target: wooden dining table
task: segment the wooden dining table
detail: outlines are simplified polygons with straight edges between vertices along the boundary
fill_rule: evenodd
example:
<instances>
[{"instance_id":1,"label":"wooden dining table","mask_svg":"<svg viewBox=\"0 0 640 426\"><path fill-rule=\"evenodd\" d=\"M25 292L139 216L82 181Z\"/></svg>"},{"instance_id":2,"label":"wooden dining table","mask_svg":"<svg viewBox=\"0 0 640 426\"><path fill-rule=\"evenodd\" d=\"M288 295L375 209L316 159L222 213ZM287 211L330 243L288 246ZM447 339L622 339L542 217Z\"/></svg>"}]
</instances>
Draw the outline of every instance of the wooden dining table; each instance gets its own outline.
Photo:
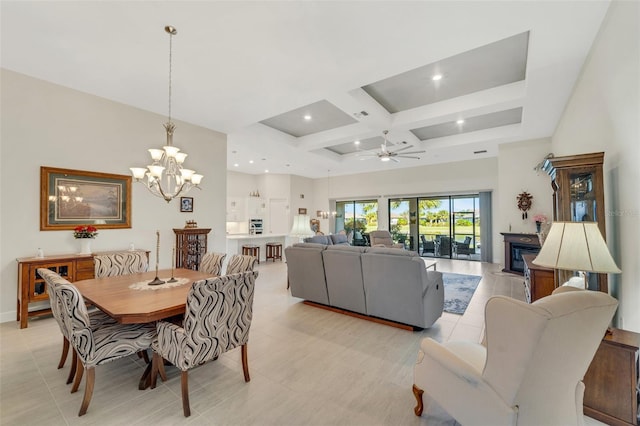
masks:
<instances>
[{"instance_id":1,"label":"wooden dining table","mask_svg":"<svg viewBox=\"0 0 640 426\"><path fill-rule=\"evenodd\" d=\"M97 278L79 281L72 283L81 293L85 301L95 306L122 324L149 323L185 313L187 295L193 282L212 277L207 273L186 269L178 269L172 270L159 270L157 276L155 271L127 275ZM156 276L163 280L173 277L183 280L184 284L173 286L169 283L150 287L146 287L147 283L153 281ZM149 387L150 383L151 362L147 366L139 382L139 389L143 390Z\"/></svg>"},{"instance_id":2,"label":"wooden dining table","mask_svg":"<svg viewBox=\"0 0 640 426\"><path fill-rule=\"evenodd\" d=\"M145 289L131 288L132 285L141 284L152 281L156 276L155 271L126 275L106 277L77 281L72 284L80 291L86 302L92 304L122 324L148 323L185 313L187 295L192 282L211 277L211 274L187 269L174 269L173 276L177 279L182 278L188 280L184 284L173 286L169 284L163 284ZM158 278L165 280L172 277L172 269L158 271Z\"/></svg>"}]
</instances>

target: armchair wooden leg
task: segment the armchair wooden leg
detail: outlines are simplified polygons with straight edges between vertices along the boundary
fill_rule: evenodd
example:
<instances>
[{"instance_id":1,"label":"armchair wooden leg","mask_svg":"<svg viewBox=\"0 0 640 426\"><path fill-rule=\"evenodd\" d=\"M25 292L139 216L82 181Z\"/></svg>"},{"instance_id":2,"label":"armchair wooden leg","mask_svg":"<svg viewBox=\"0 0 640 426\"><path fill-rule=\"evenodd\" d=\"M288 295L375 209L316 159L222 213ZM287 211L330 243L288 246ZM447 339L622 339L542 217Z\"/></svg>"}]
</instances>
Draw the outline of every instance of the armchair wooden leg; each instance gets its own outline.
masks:
<instances>
[{"instance_id":1,"label":"armchair wooden leg","mask_svg":"<svg viewBox=\"0 0 640 426\"><path fill-rule=\"evenodd\" d=\"M69 349L69 342L67 338L63 336L63 345L61 357L57 368L59 369L63 368L67 358Z\"/></svg>"},{"instance_id":2,"label":"armchair wooden leg","mask_svg":"<svg viewBox=\"0 0 640 426\"><path fill-rule=\"evenodd\" d=\"M413 393L417 401L417 404L415 408L414 407L414 412L416 416L421 416L423 412L423 395L424 391L423 390L419 388L414 384L412 390L413 388Z\"/></svg>"},{"instance_id":3,"label":"armchair wooden leg","mask_svg":"<svg viewBox=\"0 0 640 426\"><path fill-rule=\"evenodd\" d=\"M78 389L82 379L84 371L84 366L81 361L79 362L73 385L71 391L71 393L75 393Z\"/></svg>"},{"instance_id":4,"label":"armchair wooden leg","mask_svg":"<svg viewBox=\"0 0 640 426\"><path fill-rule=\"evenodd\" d=\"M72 363L70 371L67 379L66 384L71 384L75 376L77 367L78 359L75 349L72 349Z\"/></svg>"},{"instance_id":5,"label":"armchair wooden leg","mask_svg":"<svg viewBox=\"0 0 640 426\"><path fill-rule=\"evenodd\" d=\"M182 392L183 412L185 417L189 417L190 415L189 393L188 388L188 371L181 371L181 386Z\"/></svg>"},{"instance_id":6,"label":"armchair wooden leg","mask_svg":"<svg viewBox=\"0 0 640 426\"><path fill-rule=\"evenodd\" d=\"M249 382L250 378L248 364L247 344L241 345L242 361L243 369L245 382Z\"/></svg>"},{"instance_id":7,"label":"armchair wooden leg","mask_svg":"<svg viewBox=\"0 0 640 426\"><path fill-rule=\"evenodd\" d=\"M86 414L89 405L91 400L95 381L95 367L87 368L87 373L84 396L79 413L79 416Z\"/></svg>"}]
</instances>

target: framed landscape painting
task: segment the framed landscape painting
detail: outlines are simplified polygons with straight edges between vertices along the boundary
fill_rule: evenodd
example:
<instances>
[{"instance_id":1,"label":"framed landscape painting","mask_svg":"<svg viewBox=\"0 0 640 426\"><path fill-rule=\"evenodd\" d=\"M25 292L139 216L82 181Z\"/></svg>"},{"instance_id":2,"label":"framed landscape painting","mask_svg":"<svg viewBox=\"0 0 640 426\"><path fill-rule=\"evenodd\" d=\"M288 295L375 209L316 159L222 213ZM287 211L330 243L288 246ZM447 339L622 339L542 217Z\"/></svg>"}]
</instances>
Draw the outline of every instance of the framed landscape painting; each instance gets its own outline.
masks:
<instances>
[{"instance_id":1,"label":"framed landscape painting","mask_svg":"<svg viewBox=\"0 0 640 426\"><path fill-rule=\"evenodd\" d=\"M77 225L91 224L100 229L119 228L131 228L131 176L41 166L40 225L40 230L73 230Z\"/></svg>"}]
</instances>

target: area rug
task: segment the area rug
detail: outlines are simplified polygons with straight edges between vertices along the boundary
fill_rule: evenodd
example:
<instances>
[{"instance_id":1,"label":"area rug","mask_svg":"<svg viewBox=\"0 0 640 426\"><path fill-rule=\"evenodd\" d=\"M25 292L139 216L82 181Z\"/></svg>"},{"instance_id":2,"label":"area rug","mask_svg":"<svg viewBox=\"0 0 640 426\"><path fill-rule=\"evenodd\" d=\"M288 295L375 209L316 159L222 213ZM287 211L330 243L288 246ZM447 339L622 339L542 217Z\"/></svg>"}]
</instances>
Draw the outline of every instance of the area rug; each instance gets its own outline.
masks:
<instances>
[{"instance_id":1,"label":"area rug","mask_svg":"<svg viewBox=\"0 0 640 426\"><path fill-rule=\"evenodd\" d=\"M451 273L443 273L444 293L444 311L447 312L462 315L465 311L481 279L481 276L468 275Z\"/></svg>"}]
</instances>

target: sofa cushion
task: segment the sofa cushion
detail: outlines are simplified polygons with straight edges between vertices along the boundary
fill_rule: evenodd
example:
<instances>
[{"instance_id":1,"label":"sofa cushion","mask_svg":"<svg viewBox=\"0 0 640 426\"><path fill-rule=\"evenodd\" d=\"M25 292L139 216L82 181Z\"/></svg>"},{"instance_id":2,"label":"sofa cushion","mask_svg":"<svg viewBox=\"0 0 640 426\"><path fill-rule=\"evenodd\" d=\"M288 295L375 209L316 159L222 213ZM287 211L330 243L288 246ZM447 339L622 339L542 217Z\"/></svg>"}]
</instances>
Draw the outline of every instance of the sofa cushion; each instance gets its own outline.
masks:
<instances>
[{"instance_id":1,"label":"sofa cushion","mask_svg":"<svg viewBox=\"0 0 640 426\"><path fill-rule=\"evenodd\" d=\"M415 251L406 250L398 248L376 247L368 247L366 250L367 253L378 254L384 254L401 256L412 257L418 257L418 253L414 252Z\"/></svg>"},{"instance_id":2,"label":"sofa cushion","mask_svg":"<svg viewBox=\"0 0 640 426\"><path fill-rule=\"evenodd\" d=\"M334 245L330 246L327 247L327 251L349 252L360 253L361 253L365 252L366 248L367 247L354 246L339 244L338 245Z\"/></svg>"},{"instance_id":3,"label":"sofa cushion","mask_svg":"<svg viewBox=\"0 0 640 426\"><path fill-rule=\"evenodd\" d=\"M348 239L346 234L331 234L330 236L332 243L332 244L336 245L340 244L341 245L348 245Z\"/></svg>"},{"instance_id":4,"label":"sofa cushion","mask_svg":"<svg viewBox=\"0 0 640 426\"><path fill-rule=\"evenodd\" d=\"M302 248L316 249L320 249L323 250L327 248L327 245L318 243L308 243L304 242L306 243L297 243L293 244L293 247Z\"/></svg>"},{"instance_id":5,"label":"sofa cushion","mask_svg":"<svg viewBox=\"0 0 640 426\"><path fill-rule=\"evenodd\" d=\"M331 245L333 244L332 240L330 236L322 235L317 235L303 239L305 243L314 243L318 244Z\"/></svg>"}]
</instances>

